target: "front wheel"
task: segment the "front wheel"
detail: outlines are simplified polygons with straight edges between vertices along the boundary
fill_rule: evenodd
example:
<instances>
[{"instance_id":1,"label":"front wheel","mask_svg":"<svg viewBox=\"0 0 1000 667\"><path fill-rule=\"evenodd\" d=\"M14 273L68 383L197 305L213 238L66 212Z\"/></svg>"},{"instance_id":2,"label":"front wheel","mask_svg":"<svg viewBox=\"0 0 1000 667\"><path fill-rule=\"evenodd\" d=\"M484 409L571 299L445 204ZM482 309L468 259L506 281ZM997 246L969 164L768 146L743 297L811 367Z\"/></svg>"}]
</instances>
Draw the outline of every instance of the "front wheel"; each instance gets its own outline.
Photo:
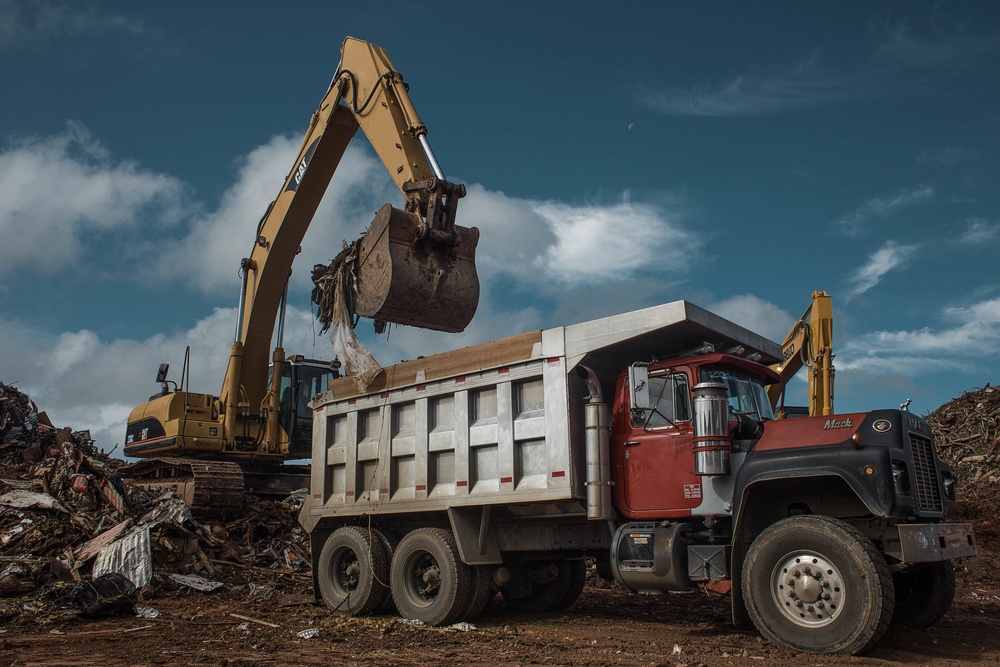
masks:
<instances>
[{"instance_id":1,"label":"front wheel","mask_svg":"<svg viewBox=\"0 0 1000 667\"><path fill-rule=\"evenodd\" d=\"M830 517L805 515L786 518L763 531L751 545L743 565L742 590L748 612L758 630L773 644L805 652L851 655L870 649L883 635L892 617L894 599L893 582L884 558L871 541L850 524Z\"/></svg>"},{"instance_id":2,"label":"front wheel","mask_svg":"<svg viewBox=\"0 0 1000 667\"><path fill-rule=\"evenodd\" d=\"M923 564L895 573L893 577L895 588L895 610L892 622L896 624L925 628L936 624L950 610L956 591L956 585L954 569L950 561Z\"/></svg>"}]
</instances>

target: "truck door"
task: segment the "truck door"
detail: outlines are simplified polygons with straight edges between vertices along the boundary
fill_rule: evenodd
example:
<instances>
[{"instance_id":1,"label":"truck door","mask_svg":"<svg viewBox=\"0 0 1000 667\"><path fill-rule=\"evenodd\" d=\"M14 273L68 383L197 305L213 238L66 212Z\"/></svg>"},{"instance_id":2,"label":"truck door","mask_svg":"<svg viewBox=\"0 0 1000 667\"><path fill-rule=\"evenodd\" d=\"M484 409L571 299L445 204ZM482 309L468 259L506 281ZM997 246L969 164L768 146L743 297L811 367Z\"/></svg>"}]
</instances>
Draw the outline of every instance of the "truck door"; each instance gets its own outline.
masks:
<instances>
[{"instance_id":1,"label":"truck door","mask_svg":"<svg viewBox=\"0 0 1000 667\"><path fill-rule=\"evenodd\" d=\"M635 365L641 372L630 375L628 396L631 401L637 388L641 394L648 389L648 397L630 404L629 419L624 431L622 462L623 499L626 507L637 518L643 516L688 516L691 509L701 504L701 478L694 473L693 434L689 382L686 373L667 369L646 371L645 366Z\"/></svg>"}]
</instances>

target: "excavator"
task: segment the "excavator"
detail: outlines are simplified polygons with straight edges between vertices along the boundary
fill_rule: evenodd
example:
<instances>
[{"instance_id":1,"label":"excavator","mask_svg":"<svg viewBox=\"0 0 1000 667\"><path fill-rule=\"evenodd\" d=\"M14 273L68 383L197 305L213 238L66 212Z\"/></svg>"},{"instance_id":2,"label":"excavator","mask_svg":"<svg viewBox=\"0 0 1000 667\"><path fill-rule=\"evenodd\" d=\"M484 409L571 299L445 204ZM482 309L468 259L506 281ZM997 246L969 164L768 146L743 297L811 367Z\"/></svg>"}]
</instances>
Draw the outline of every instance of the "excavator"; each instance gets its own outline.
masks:
<instances>
[{"instance_id":1,"label":"excavator","mask_svg":"<svg viewBox=\"0 0 1000 667\"><path fill-rule=\"evenodd\" d=\"M350 316L374 319L377 329L391 323L449 332L462 332L474 315L479 301L479 283L474 261L479 229L455 224L458 200L466 195L465 186L447 181L427 139L427 129L417 114L404 81L381 47L350 37L343 42L339 67L311 122L293 166L258 225L249 255L240 262L242 278L236 332L219 396L191 392L184 382L189 373L187 355L180 385L169 386L166 364L160 366L161 393L133 410L128 418L124 454L142 460L129 466L124 473L142 484L172 488L199 514L223 517L241 508L245 492L263 493L299 488L308 484L308 467L288 465L286 461L310 457L312 417L307 402L339 374L338 361L331 364L294 355L286 358L282 345L288 281L294 259L317 208L349 144L360 127L406 200L404 209L383 205L365 234L355 244L343 269L350 277ZM276 324L278 330L274 350L270 346Z\"/></svg>"},{"instance_id":2,"label":"excavator","mask_svg":"<svg viewBox=\"0 0 1000 667\"><path fill-rule=\"evenodd\" d=\"M796 321L782 344L782 360L770 367L781 377L780 382L768 386L768 396L776 417L780 419L793 416L827 416L833 414L834 356L832 350L832 299L825 291L813 291L810 306L801 318ZM786 385L803 366L808 370L808 407L785 407L784 402Z\"/></svg>"}]
</instances>

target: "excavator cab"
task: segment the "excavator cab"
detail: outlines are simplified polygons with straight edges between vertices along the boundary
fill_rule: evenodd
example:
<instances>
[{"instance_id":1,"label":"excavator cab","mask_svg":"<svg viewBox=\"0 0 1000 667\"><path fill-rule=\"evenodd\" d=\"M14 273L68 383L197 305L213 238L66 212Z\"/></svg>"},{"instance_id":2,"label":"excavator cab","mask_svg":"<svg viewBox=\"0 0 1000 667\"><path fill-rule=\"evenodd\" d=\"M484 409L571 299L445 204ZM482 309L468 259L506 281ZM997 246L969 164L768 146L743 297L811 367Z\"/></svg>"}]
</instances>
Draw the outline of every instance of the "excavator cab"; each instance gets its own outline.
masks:
<instances>
[{"instance_id":1,"label":"excavator cab","mask_svg":"<svg viewBox=\"0 0 1000 667\"><path fill-rule=\"evenodd\" d=\"M326 391L330 380L339 377L339 361L329 362L305 358L301 355L294 355L282 363L279 402L279 424L288 436L288 453L290 458L308 458L311 454L311 445L313 414L308 404L316 394ZM269 375L275 370L272 364L269 368Z\"/></svg>"}]
</instances>

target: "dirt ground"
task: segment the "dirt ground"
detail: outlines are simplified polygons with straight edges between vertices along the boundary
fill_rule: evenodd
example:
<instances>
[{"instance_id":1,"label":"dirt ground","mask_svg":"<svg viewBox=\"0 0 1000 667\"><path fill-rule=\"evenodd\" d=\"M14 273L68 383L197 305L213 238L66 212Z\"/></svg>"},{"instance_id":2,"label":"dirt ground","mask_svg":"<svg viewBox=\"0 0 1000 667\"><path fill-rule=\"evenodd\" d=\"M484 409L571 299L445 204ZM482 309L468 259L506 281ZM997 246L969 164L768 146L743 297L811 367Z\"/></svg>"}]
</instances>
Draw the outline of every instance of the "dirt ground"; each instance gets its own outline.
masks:
<instances>
[{"instance_id":1,"label":"dirt ground","mask_svg":"<svg viewBox=\"0 0 1000 667\"><path fill-rule=\"evenodd\" d=\"M158 617L120 616L88 621L69 611L0 627L0 664L21 666L212 665L223 667L261 667L273 665L538 665L732 666L764 663L771 666L863 664L882 665L951 665L1000 664L1000 591L986 566L973 570L959 566L959 592L952 610L940 624L926 631L893 627L872 654L859 657L836 657L799 654L773 647L754 632L736 632L729 623L729 597L705 591L656 597L635 596L593 577L579 600L567 612L516 615L505 610L498 597L470 629L414 628L397 617L352 618L329 614L325 608L313 603L308 579L301 575L272 575L260 570L243 569L215 594L192 591L155 592L140 602L139 611L156 610Z\"/></svg>"},{"instance_id":2,"label":"dirt ground","mask_svg":"<svg viewBox=\"0 0 1000 667\"><path fill-rule=\"evenodd\" d=\"M591 573L581 598L565 612L527 614L510 612L498 596L471 628L437 629L414 626L395 616L353 618L333 614L313 601L310 575L237 564L220 566L218 574L225 586L210 594L179 587L162 578L142 591L137 614L93 620L81 617L65 603L43 605L26 598L8 601L24 610L0 623L0 665L99 667L158 665L211 665L219 667L257 667L307 665L429 666L434 665L557 665L709 667L766 664L773 666L856 665L910 666L983 665L1000 664L1000 558L1000 506L991 484L961 503L959 520L973 522L982 555L956 563L958 591L952 610L935 628L922 630L894 627L870 654L857 657L836 657L795 653L773 647L753 631L735 631L730 622L730 597L707 591L651 597L633 595Z\"/></svg>"}]
</instances>

